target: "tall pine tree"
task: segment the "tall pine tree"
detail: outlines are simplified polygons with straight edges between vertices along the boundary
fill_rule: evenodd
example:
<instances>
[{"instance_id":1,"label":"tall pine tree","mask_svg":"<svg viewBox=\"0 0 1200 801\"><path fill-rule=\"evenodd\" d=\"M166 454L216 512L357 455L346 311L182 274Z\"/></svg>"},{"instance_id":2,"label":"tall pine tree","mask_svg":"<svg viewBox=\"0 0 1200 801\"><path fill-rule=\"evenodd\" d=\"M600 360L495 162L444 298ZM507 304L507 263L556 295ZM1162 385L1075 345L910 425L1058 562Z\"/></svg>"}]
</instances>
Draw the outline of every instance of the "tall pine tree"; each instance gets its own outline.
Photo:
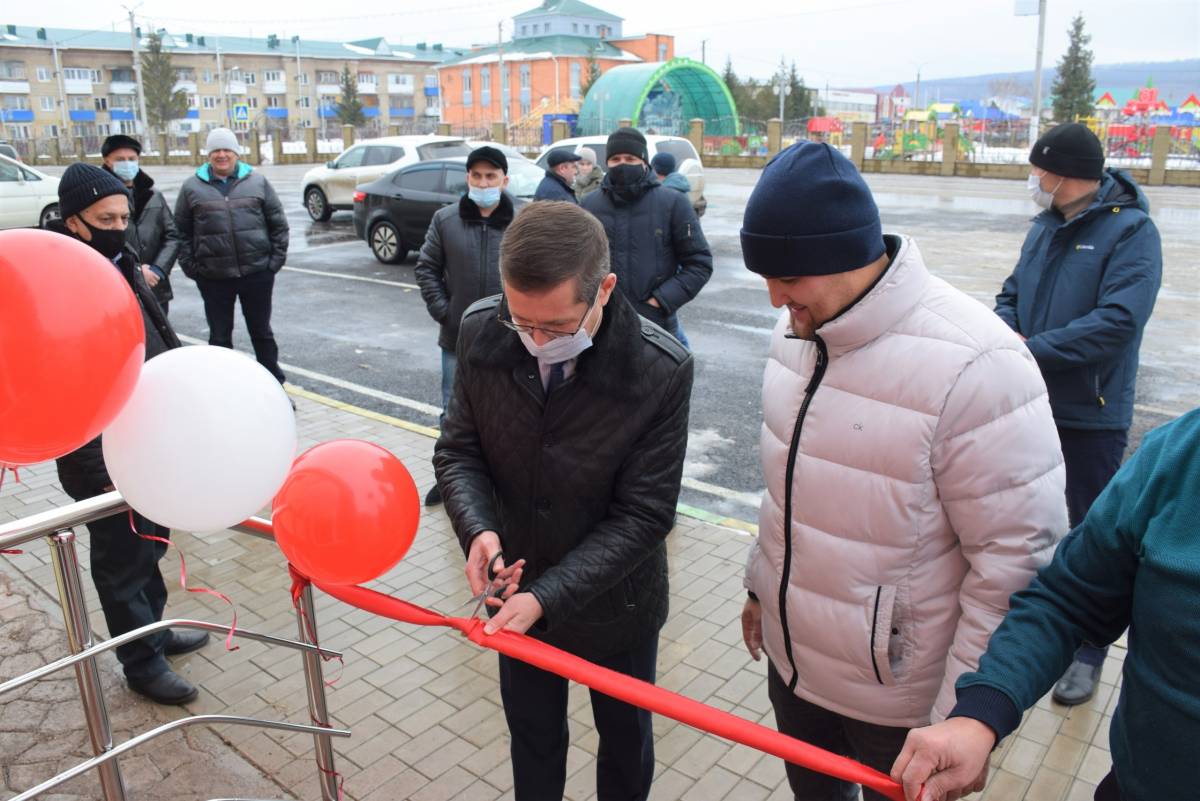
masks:
<instances>
[{"instance_id":1,"label":"tall pine tree","mask_svg":"<svg viewBox=\"0 0 1200 801\"><path fill-rule=\"evenodd\" d=\"M186 117L188 109L187 93L173 89L177 82L177 77L170 53L164 51L160 34L155 32L149 35L146 51L142 56L142 82L146 101L147 127L159 132L165 132L170 122Z\"/></svg>"},{"instance_id":2,"label":"tall pine tree","mask_svg":"<svg viewBox=\"0 0 1200 801\"><path fill-rule=\"evenodd\" d=\"M1054 120L1062 123L1075 121L1078 117L1087 117L1092 115L1095 83L1091 73L1093 54L1086 46L1092 38L1085 34L1083 17L1080 13L1072 21L1069 36L1069 47L1057 67L1057 76L1052 87Z\"/></svg>"},{"instance_id":3,"label":"tall pine tree","mask_svg":"<svg viewBox=\"0 0 1200 801\"><path fill-rule=\"evenodd\" d=\"M786 109L786 117L795 120L809 117L813 115L812 97L803 80L798 74L795 62L793 60L789 70L787 83L790 88L790 93L787 98Z\"/></svg>"},{"instance_id":4,"label":"tall pine tree","mask_svg":"<svg viewBox=\"0 0 1200 801\"><path fill-rule=\"evenodd\" d=\"M584 73L580 88L581 96L585 97L590 89L599 78L601 73L598 63L595 57L594 53L589 53L586 60Z\"/></svg>"},{"instance_id":5,"label":"tall pine tree","mask_svg":"<svg viewBox=\"0 0 1200 801\"><path fill-rule=\"evenodd\" d=\"M357 82L357 76L350 71L348 65L344 64L341 76L341 98L337 104L336 113L338 118L343 125L359 126L365 123L365 117L362 104L358 97Z\"/></svg>"}]
</instances>

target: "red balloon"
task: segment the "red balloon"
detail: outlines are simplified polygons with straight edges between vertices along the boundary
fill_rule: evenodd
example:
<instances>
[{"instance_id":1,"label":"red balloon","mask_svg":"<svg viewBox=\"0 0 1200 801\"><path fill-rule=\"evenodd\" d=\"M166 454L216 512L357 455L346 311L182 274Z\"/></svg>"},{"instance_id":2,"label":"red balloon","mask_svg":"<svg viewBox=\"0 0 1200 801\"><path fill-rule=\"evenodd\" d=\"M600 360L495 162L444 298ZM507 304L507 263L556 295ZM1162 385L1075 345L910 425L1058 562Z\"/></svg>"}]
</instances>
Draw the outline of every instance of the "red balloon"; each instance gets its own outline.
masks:
<instances>
[{"instance_id":1,"label":"red balloon","mask_svg":"<svg viewBox=\"0 0 1200 801\"><path fill-rule=\"evenodd\" d=\"M41 229L0 230L0 464L25 465L52 459L72 451L96 437L114 419L132 393L144 360L144 329L139 303L116 267L92 248L70 237Z\"/></svg>"},{"instance_id":2,"label":"red balloon","mask_svg":"<svg viewBox=\"0 0 1200 801\"><path fill-rule=\"evenodd\" d=\"M381 576L399 562L414 541L419 521L420 501L415 482L401 461L383 447L365 441L345 439L321 443L298 457L272 504L275 539L292 565L306 577L319 582L338 585L355 585Z\"/></svg>"}]
</instances>

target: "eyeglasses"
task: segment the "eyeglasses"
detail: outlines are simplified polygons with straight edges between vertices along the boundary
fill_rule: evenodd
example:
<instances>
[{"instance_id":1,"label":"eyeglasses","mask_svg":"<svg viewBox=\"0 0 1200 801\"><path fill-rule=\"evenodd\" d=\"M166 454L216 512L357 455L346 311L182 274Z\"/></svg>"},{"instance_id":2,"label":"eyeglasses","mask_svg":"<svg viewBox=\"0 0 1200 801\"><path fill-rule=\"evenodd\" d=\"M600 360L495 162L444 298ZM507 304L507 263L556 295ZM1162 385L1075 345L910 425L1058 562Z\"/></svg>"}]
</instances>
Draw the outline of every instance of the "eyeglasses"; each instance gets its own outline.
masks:
<instances>
[{"instance_id":1,"label":"eyeglasses","mask_svg":"<svg viewBox=\"0 0 1200 801\"><path fill-rule=\"evenodd\" d=\"M497 316L498 323L515 332L532 335L536 330L551 339L573 337L583 325L598 300L599 292L599 287L596 296L592 303L585 311L574 331L567 332L535 326L526 325L515 323L510 316L506 317L503 312L499 312Z\"/></svg>"}]
</instances>

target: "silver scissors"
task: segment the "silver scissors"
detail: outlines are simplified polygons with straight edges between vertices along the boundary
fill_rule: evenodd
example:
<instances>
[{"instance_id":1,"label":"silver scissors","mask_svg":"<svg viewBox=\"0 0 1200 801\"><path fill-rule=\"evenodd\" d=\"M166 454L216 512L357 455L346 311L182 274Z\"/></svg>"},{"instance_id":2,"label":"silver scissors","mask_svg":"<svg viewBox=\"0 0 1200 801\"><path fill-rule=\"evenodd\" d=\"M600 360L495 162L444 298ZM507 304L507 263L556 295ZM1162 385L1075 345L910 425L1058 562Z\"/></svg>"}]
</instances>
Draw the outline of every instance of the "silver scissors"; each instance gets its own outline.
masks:
<instances>
[{"instance_id":1,"label":"silver scissors","mask_svg":"<svg viewBox=\"0 0 1200 801\"><path fill-rule=\"evenodd\" d=\"M478 617L480 612L484 607L487 599L490 594L498 598L502 597L505 588L501 587L493 592L493 585L497 576L495 569L495 565L496 561L503 558L503 551L498 551L488 562L486 570L488 581L483 590L477 597L472 597L471 601L476 601L474 608L471 613L470 617Z\"/></svg>"}]
</instances>

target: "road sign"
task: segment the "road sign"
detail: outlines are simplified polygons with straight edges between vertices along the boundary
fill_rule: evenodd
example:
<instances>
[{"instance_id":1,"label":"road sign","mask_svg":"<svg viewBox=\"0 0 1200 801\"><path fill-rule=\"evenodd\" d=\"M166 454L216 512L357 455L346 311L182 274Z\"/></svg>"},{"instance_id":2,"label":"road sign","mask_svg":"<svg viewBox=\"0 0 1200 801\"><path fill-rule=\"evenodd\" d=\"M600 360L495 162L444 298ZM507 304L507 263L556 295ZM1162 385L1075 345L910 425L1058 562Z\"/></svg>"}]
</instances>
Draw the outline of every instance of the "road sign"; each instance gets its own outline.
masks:
<instances>
[{"instance_id":1,"label":"road sign","mask_svg":"<svg viewBox=\"0 0 1200 801\"><path fill-rule=\"evenodd\" d=\"M247 104L237 104L233 106L233 118L235 122L249 122L249 108Z\"/></svg>"}]
</instances>

